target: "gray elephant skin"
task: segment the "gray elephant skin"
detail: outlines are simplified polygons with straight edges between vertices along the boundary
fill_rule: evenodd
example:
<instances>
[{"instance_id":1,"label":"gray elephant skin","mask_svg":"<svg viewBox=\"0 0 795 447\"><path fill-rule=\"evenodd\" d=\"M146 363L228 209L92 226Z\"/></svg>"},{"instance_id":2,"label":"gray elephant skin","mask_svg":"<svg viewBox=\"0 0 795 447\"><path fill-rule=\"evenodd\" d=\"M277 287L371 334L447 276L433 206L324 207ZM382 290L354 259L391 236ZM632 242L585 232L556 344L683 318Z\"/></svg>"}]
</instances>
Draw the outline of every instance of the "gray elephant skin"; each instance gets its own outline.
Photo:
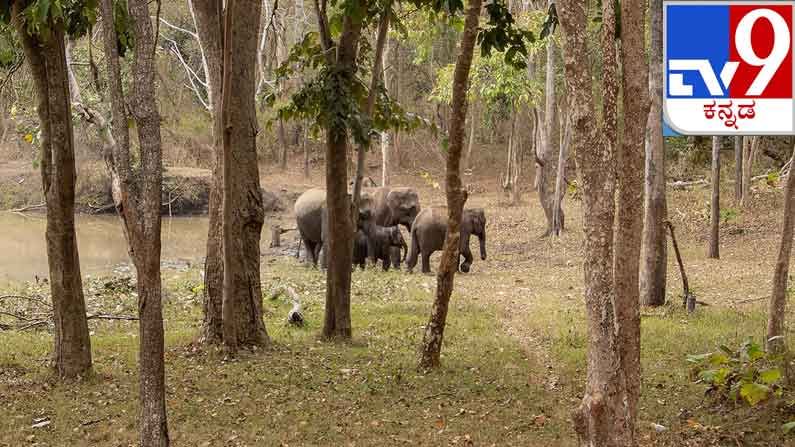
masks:
<instances>
[{"instance_id":1,"label":"gray elephant skin","mask_svg":"<svg viewBox=\"0 0 795 447\"><path fill-rule=\"evenodd\" d=\"M323 223L325 216L325 211L326 191L318 188L314 188L304 192L295 202L294 209L298 231L307 253L307 258L313 265L317 266L320 251L322 247Z\"/></svg>"},{"instance_id":2,"label":"gray elephant skin","mask_svg":"<svg viewBox=\"0 0 795 447\"><path fill-rule=\"evenodd\" d=\"M447 230L448 211L447 207L431 207L423 210L418 214L412 226L411 233L411 247L406 262L410 273L418 262L418 256L422 256L422 273L430 273L430 257L433 252L442 250ZM485 231L486 221L484 210L480 208L464 209L460 229L460 256L464 256L464 261L459 265L459 270L464 273L469 272L473 260L473 256L469 246L470 238L473 234L478 237L480 246L480 255L482 260L486 260L486 235Z\"/></svg>"},{"instance_id":3,"label":"gray elephant skin","mask_svg":"<svg viewBox=\"0 0 795 447\"><path fill-rule=\"evenodd\" d=\"M386 227L402 225L410 232L412 225L421 209L418 193L414 188L406 187L380 187L363 189L359 207L361 211L370 210L375 224ZM400 254L399 249L393 247L391 255L393 266L398 269L400 265Z\"/></svg>"},{"instance_id":4,"label":"gray elephant skin","mask_svg":"<svg viewBox=\"0 0 795 447\"><path fill-rule=\"evenodd\" d=\"M401 248L406 256L408 253L408 247L400 230L397 225L388 227L377 225L373 220L369 210L360 211L360 228L357 233L354 244L354 259L353 264L363 267L364 261L362 258L363 251L373 265L376 265L378 260L382 261L384 271L388 271L392 260L391 258L393 249L397 249L398 265L401 261Z\"/></svg>"}]
</instances>

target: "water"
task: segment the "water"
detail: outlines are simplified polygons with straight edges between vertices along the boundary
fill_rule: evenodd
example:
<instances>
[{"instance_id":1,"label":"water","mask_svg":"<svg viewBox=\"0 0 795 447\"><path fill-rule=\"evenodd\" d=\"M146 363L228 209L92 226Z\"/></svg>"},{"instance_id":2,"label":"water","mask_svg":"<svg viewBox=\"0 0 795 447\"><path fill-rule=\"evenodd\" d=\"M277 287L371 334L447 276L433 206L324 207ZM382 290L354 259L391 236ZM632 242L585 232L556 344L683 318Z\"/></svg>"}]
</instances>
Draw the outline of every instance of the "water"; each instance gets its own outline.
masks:
<instances>
[{"instance_id":1,"label":"water","mask_svg":"<svg viewBox=\"0 0 795 447\"><path fill-rule=\"evenodd\" d=\"M15 282L33 280L35 276L42 278L48 277L48 269L45 238L46 220L43 214L23 214L0 212L0 285ZM99 216L77 215L77 235L82 275L99 275L108 274L121 265L129 264L130 260L120 220L116 215ZM205 256L208 221L206 216L164 218L162 224L162 259L166 262L200 261Z\"/></svg>"}]
</instances>

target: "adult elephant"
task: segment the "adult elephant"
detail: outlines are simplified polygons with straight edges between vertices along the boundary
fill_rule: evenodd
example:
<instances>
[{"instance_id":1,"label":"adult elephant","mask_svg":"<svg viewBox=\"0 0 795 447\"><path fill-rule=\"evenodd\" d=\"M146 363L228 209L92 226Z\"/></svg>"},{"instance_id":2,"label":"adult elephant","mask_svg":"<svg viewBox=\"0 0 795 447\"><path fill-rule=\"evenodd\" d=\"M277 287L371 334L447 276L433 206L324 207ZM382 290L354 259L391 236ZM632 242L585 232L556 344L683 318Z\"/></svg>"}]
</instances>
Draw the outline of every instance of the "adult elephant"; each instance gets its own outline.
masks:
<instances>
[{"instance_id":1,"label":"adult elephant","mask_svg":"<svg viewBox=\"0 0 795 447\"><path fill-rule=\"evenodd\" d=\"M448 209L444 207L431 207L423 210L417 216L413 223L411 231L411 246L407 260L407 266L410 273L416 265L418 260L418 256L422 255L422 273L430 273L430 257L433 252L442 250L446 235L448 215ZM473 234L479 238L481 259L486 260L486 235L485 231L486 221L484 210L480 208L464 209L460 227L460 256L464 256L464 262L460 264L459 270L464 273L469 272L473 260L473 256L469 246L470 238Z\"/></svg>"},{"instance_id":2,"label":"adult elephant","mask_svg":"<svg viewBox=\"0 0 795 447\"><path fill-rule=\"evenodd\" d=\"M410 232L413 223L421 209L418 193L414 188L406 187L380 187L363 189L359 209L363 212L369 210L375 223L380 226L387 227L402 225ZM399 248L392 247L391 252L392 265L397 269L400 265L400 252Z\"/></svg>"},{"instance_id":3,"label":"adult elephant","mask_svg":"<svg viewBox=\"0 0 795 447\"><path fill-rule=\"evenodd\" d=\"M314 188L304 192L295 202L294 209L298 231L306 250L308 260L316 267L323 241L323 224L325 216L326 192L324 189Z\"/></svg>"}]
</instances>

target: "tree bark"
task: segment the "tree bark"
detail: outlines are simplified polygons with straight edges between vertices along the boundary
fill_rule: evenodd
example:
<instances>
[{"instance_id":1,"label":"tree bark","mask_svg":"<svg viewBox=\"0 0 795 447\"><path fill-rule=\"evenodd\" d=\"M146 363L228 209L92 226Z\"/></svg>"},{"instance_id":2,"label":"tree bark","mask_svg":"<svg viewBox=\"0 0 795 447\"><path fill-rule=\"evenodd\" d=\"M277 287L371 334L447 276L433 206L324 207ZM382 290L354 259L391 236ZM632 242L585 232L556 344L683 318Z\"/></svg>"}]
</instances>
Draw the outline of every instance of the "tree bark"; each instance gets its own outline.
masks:
<instances>
[{"instance_id":1,"label":"tree bark","mask_svg":"<svg viewBox=\"0 0 795 447\"><path fill-rule=\"evenodd\" d=\"M255 105L257 39L260 22L261 2L257 0L227 0L224 16L223 71L221 114L223 129L223 237L224 280L222 310L222 330L224 347L233 354L239 347L267 344L269 340L262 317L262 296L260 274L260 240L264 217L256 145L257 123Z\"/></svg>"},{"instance_id":2,"label":"tree bark","mask_svg":"<svg viewBox=\"0 0 795 447\"><path fill-rule=\"evenodd\" d=\"M575 0L560 0L558 11L565 38L565 69L572 126L572 146L582 181L583 201L583 226L585 237L585 292L589 339L587 360L588 376L584 398L572 418L582 446L635 446L635 424L640 375L639 350L638 264L639 248L643 129L648 112L646 108L647 70L644 66L643 45L644 28L643 5L637 0L622 2L622 56L624 71L624 133L618 159L620 172L617 207L615 199L616 185L617 104L618 88L615 44L616 17L615 2L602 2L602 82L598 87L603 93L601 127L594 124L595 106L591 68L583 62L589 56L586 3ZM615 240L613 230L617 216L619 224ZM632 235L623 225L636 232Z\"/></svg>"},{"instance_id":3,"label":"tree bark","mask_svg":"<svg viewBox=\"0 0 795 447\"><path fill-rule=\"evenodd\" d=\"M767 347L769 351L780 352L785 351L786 347L784 338L786 305L788 290L788 278L789 262L792 248L793 232L793 226L795 222L795 215L793 211L795 196L795 176L791 172L787 179L784 200L784 213L782 225L782 237L777 261L774 272L772 293L769 306L769 312L767 330ZM795 148L793 148L793 155L791 160L795 160Z\"/></svg>"},{"instance_id":4,"label":"tree bark","mask_svg":"<svg viewBox=\"0 0 795 447\"><path fill-rule=\"evenodd\" d=\"M472 169L472 152L474 144L476 132L476 125L477 119L475 107L473 106L471 109L469 116L470 131L469 131L467 148L466 163L465 162L466 169Z\"/></svg>"},{"instance_id":5,"label":"tree bark","mask_svg":"<svg viewBox=\"0 0 795 447\"><path fill-rule=\"evenodd\" d=\"M562 208L562 202L565 195L566 184L565 186L566 164L568 157L568 147L570 144L571 129L570 131L570 123L567 119L564 127L559 150L552 209L553 211L553 216L552 235L559 236L565 225L565 218Z\"/></svg>"},{"instance_id":6,"label":"tree bark","mask_svg":"<svg viewBox=\"0 0 795 447\"><path fill-rule=\"evenodd\" d=\"M279 150L279 166L282 171L286 171L287 167L288 149L288 145L287 141L285 128L283 119L280 118L278 121L279 130L278 128L279 142L280 147Z\"/></svg>"},{"instance_id":7,"label":"tree bark","mask_svg":"<svg viewBox=\"0 0 795 447\"><path fill-rule=\"evenodd\" d=\"M465 124L467 113L467 95L469 78L481 9L482 0L471 0L468 4L464 27L460 43L460 50L454 70L452 108L449 135L449 144L446 161L446 195L448 210L448 220L445 240L437 276L437 284L435 300L430 318L425 330L419 365L423 370L440 366L440 356L449 304L454 284L454 278L459 266L460 223L467 195L461 180L460 165L465 133Z\"/></svg>"},{"instance_id":8,"label":"tree bark","mask_svg":"<svg viewBox=\"0 0 795 447\"><path fill-rule=\"evenodd\" d=\"M303 127L302 147L304 156L303 167L304 178L309 179L310 175L309 145L307 143L307 135L308 131L306 126Z\"/></svg>"},{"instance_id":9,"label":"tree bark","mask_svg":"<svg viewBox=\"0 0 795 447\"><path fill-rule=\"evenodd\" d=\"M68 73L66 62L64 40L65 35L63 22L50 22L51 35L46 41L29 33L23 14L24 2L16 2L13 6L13 20L19 36L33 77L37 95L37 111L41 125L41 177L46 205L47 223L45 233L55 328L53 359L58 376L65 378L83 378L92 373L92 358L75 229L74 206L76 176L73 129L71 115Z\"/></svg>"},{"instance_id":10,"label":"tree bark","mask_svg":"<svg viewBox=\"0 0 795 447\"><path fill-rule=\"evenodd\" d=\"M710 214L710 237L708 258L719 259L719 234L720 212L720 136L712 136L712 160L711 183L712 188Z\"/></svg>"},{"instance_id":11,"label":"tree bark","mask_svg":"<svg viewBox=\"0 0 795 447\"><path fill-rule=\"evenodd\" d=\"M662 72L663 68L662 55L662 0L651 0L650 10L651 42L650 46L649 85L650 109L646 128L645 163L645 187L644 222L642 238L640 285L640 301L645 306L661 306L666 302L667 254L667 241L665 231L665 221L667 217L666 183L665 176L665 149L662 131Z\"/></svg>"},{"instance_id":12,"label":"tree bark","mask_svg":"<svg viewBox=\"0 0 795 447\"><path fill-rule=\"evenodd\" d=\"M140 413L141 446L169 446L165 398L164 333L162 312L160 263L161 247L160 235L161 227L162 153L159 115L155 91L154 40L148 4L145 0L128 0L128 7L135 35L132 74L131 111L138 133L140 163L138 169L130 165L130 143L115 28L112 20L107 19L102 22L112 26L103 26L110 92L113 116L113 139L115 143L110 162L114 191L114 201L123 225L131 257L136 268L139 313ZM113 17L113 5L111 0L102 0L103 18Z\"/></svg>"},{"instance_id":13,"label":"tree bark","mask_svg":"<svg viewBox=\"0 0 795 447\"><path fill-rule=\"evenodd\" d=\"M322 333L325 338L345 340L350 339L352 334L350 310L350 300L353 226L351 201L347 192L347 167L348 141L347 128L333 125L326 131L326 183L327 237L324 241L324 249L328 267L324 324ZM353 83L356 72L356 60L362 22L350 15L344 16L341 36L336 50L336 57L329 51L333 46L325 12L318 7L317 10L322 44L330 63L335 66L337 73L335 80L344 86L349 86ZM341 87L335 91L345 90Z\"/></svg>"},{"instance_id":14,"label":"tree bark","mask_svg":"<svg viewBox=\"0 0 795 447\"><path fill-rule=\"evenodd\" d=\"M195 18L200 44L207 64L208 103L211 109L211 118L213 122L213 145L214 161L212 171L212 180L210 190L208 216L209 220L205 264L203 302L203 321L199 336L200 342L212 345L221 343L223 339L222 326L222 310L224 274L223 265L223 235L222 231L223 217L222 209L223 193L223 128L221 118L221 94L223 61L222 56L223 41L222 24L222 4L220 0L192 0L189 4Z\"/></svg>"},{"instance_id":15,"label":"tree bark","mask_svg":"<svg viewBox=\"0 0 795 447\"><path fill-rule=\"evenodd\" d=\"M390 172L391 168L390 155L390 135L388 131L382 131L380 135L381 139L382 171L381 186L385 187L390 185ZM384 47L382 59L383 60L387 59L389 54L389 39L387 34L384 39ZM382 63L383 69L382 68L381 78L385 89L388 89L386 64Z\"/></svg>"},{"instance_id":16,"label":"tree bark","mask_svg":"<svg viewBox=\"0 0 795 447\"><path fill-rule=\"evenodd\" d=\"M760 137L755 136L753 137L747 137L743 138L743 144L742 183L742 196L740 200L740 206L744 208L748 206L750 199L750 190L753 166L760 141Z\"/></svg>"},{"instance_id":17,"label":"tree bark","mask_svg":"<svg viewBox=\"0 0 795 447\"><path fill-rule=\"evenodd\" d=\"M743 189L743 144L744 136L734 136L735 176L735 203L739 205L742 201Z\"/></svg>"},{"instance_id":18,"label":"tree bark","mask_svg":"<svg viewBox=\"0 0 795 447\"><path fill-rule=\"evenodd\" d=\"M557 105L555 91L555 81L556 73L555 69L557 48L551 35L547 37L546 57L545 103L543 130L543 141L539 158L541 164L537 166L537 172L538 196L547 221L547 228L542 237L548 236L553 233L553 212L555 171L554 156L557 152L555 146L558 140ZM554 4L554 0L548 0L548 5Z\"/></svg>"}]
</instances>

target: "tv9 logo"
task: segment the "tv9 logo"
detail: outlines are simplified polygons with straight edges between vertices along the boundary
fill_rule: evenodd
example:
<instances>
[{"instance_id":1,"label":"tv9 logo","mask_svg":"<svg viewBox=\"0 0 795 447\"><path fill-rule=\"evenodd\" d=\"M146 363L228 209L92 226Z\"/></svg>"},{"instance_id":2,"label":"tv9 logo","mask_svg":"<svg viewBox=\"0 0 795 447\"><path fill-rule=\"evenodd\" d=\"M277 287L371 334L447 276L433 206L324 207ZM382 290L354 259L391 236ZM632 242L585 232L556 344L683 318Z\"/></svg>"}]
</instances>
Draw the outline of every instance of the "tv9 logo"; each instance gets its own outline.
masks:
<instances>
[{"instance_id":1,"label":"tv9 logo","mask_svg":"<svg viewBox=\"0 0 795 447\"><path fill-rule=\"evenodd\" d=\"M795 2L718 1L714 2L668 1L664 3L664 117L666 124L675 131L687 135L734 135L795 134L795 97L793 93L793 12Z\"/></svg>"}]
</instances>

